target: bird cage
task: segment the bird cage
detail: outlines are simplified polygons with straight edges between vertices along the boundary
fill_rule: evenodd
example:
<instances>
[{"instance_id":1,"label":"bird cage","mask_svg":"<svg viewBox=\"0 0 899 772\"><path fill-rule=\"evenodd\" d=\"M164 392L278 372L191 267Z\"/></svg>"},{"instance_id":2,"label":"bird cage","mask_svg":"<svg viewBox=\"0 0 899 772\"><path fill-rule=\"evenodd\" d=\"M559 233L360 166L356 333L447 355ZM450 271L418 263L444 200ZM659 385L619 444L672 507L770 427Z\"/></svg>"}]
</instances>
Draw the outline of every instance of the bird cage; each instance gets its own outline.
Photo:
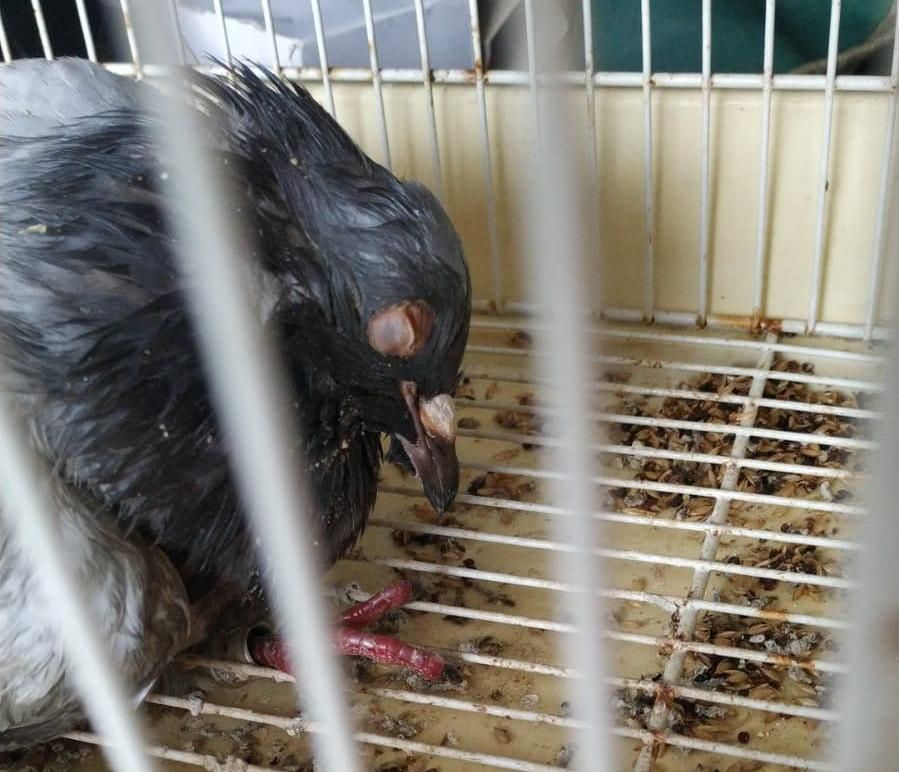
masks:
<instances>
[{"instance_id":1,"label":"bird cage","mask_svg":"<svg viewBox=\"0 0 899 772\"><path fill-rule=\"evenodd\" d=\"M361 541L319 582L305 553L291 553L305 496L277 450L285 438L267 404L271 352L255 334L228 258L239 258L216 208L216 192L191 165L183 199L209 227L194 234L211 280L193 298L217 398L245 441L235 462L258 504L249 508L283 588L277 610L288 634L305 640L296 678L255 664L225 640L179 656L131 720L82 609L60 603L93 725L4 760L9 769L303 770L317 768L458 772L467 769L705 771L893 769L897 686L895 463L899 408L896 402L891 338L898 248L893 192L899 50L893 48L897 19L888 2L869 30L849 0L807 5L805 60L791 59L777 35L796 20L785 2L738 4L759 24L729 25L730 3L546 2L188 0L72 2L68 27L55 20L57 2L33 0L12 28L13 3L1 0L0 41L6 62L17 57L16 38L50 60L63 50L54 36L78 32L72 53L97 61L114 73L155 82L177 61L210 73L243 56L308 89L375 161L434 190L463 239L475 304L455 413L462 482L453 509L438 519L412 476L385 463L377 503ZM405 673L329 657L323 611L363 599L398 575L414 580L417 597L388 620L403 639L438 651L455 664L461 678L433 686ZM22 534L35 549L60 550L42 513L37 474L0 410L0 453L10 499L32 514ZM179 161L193 164L189 125L172 116ZM52 588L65 590L64 560L45 577ZM672 26L679 4L692 8L683 27Z\"/></svg>"}]
</instances>

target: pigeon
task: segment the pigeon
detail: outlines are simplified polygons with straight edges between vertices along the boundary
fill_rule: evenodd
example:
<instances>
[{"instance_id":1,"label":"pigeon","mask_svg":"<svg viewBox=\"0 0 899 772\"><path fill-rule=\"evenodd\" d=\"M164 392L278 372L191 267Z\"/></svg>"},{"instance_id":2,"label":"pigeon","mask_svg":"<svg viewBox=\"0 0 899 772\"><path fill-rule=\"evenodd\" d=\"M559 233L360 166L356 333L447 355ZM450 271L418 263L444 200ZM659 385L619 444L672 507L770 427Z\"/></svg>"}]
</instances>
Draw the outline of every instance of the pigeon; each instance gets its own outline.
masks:
<instances>
[{"instance_id":1,"label":"pigeon","mask_svg":"<svg viewBox=\"0 0 899 772\"><path fill-rule=\"evenodd\" d=\"M135 566L161 554L183 584L185 598L171 592L171 603L189 605L191 633L175 636L184 644L252 629L269 615L264 559L247 524L228 451L241 438L228 436L215 414L188 303L186 277L179 270L170 202L174 180L164 151L154 139L161 119L157 99L177 98L83 60L19 60L0 68L0 352L6 361L4 387L66 494L78 497L81 525L115 533L106 561L133 545ZM314 508L309 538L324 567L341 558L358 538L375 503L385 434L417 476L429 502L440 515L450 506L460 485L452 394L459 382L471 316L471 281L460 237L437 199L422 184L401 180L366 156L307 90L249 63L238 63L217 77L192 73L189 108L199 111L199 137L225 183L224 206L255 238L246 273L259 319L275 341L288 377L290 404L284 406L300 429L290 457L306 478ZM410 668L426 678L440 678L446 668L441 656L363 629L411 597L411 586L403 580L342 615L333 640L337 651ZM290 653L278 635L268 632L247 643L258 664L289 668ZM122 577L131 593L147 592L140 581ZM12 627L27 631L34 622L23 613ZM130 679L138 698L149 674ZM0 741L14 726L0 714ZM0 645L0 679L11 652Z\"/></svg>"}]
</instances>

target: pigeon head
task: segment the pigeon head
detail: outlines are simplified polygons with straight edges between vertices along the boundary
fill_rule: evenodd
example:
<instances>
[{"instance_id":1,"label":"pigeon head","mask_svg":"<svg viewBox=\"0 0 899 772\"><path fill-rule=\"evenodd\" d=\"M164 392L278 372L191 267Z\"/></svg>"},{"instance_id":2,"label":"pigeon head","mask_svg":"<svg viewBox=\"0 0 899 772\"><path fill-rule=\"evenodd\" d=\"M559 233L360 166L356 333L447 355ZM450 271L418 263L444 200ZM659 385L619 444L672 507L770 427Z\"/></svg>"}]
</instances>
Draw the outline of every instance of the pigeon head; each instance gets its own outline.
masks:
<instances>
[{"instance_id":1,"label":"pigeon head","mask_svg":"<svg viewBox=\"0 0 899 772\"><path fill-rule=\"evenodd\" d=\"M277 279L272 318L276 320L288 361L293 360L330 416L336 403L340 420L363 431L389 434L401 444L434 509L442 513L452 502L459 484L459 467L455 449L454 389L458 385L471 314L471 285L461 241L440 203L423 185L399 179L363 154L337 122L301 87L270 75L257 76L249 67L237 65L227 77L208 81L201 86L224 111L231 147L238 147L254 181L255 209L266 221L256 230L266 242L264 265Z\"/></svg>"},{"instance_id":2,"label":"pigeon head","mask_svg":"<svg viewBox=\"0 0 899 772\"><path fill-rule=\"evenodd\" d=\"M459 485L459 467L455 449L454 392L459 382L461 365L468 334L471 309L470 280L459 239L438 201L421 185L401 182L381 170L379 187L363 187L349 195L345 211L323 210L328 226L316 240L318 247L338 259L333 262L340 275L330 277L331 303L335 292L340 294L331 318L337 337L328 371L353 399L366 428L391 435L401 445L418 476L431 505L441 514L451 503Z\"/></svg>"}]
</instances>

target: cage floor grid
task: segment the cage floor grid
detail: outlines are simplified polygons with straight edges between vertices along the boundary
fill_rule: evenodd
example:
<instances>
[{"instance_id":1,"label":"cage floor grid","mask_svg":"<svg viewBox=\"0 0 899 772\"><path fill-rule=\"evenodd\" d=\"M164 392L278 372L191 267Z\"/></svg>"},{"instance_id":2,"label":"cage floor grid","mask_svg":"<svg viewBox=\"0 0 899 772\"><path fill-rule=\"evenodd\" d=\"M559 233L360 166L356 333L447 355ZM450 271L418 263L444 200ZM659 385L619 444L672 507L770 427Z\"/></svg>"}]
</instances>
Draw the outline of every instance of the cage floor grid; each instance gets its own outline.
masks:
<instances>
[{"instance_id":1,"label":"cage floor grid","mask_svg":"<svg viewBox=\"0 0 899 772\"><path fill-rule=\"evenodd\" d=\"M620 768L672 772L830 769L821 752L836 716L828 699L840 671L838 638L845 625L845 570L854 550L854 525L863 513L857 500L878 387L880 356L860 344L833 340L612 325L593 331L605 376L596 386L594 420L605 424L596 518L603 522L603 541L596 552L607 560L606 605ZM403 575L415 580L420 598L388 621L403 639L440 650L460 664L464 683L437 689L401 673L347 661L362 746L371 769L383 772L445 772L482 767L533 771L564 768L577 753L568 734L578 724L565 702L568 680L578 677L561 662L557 643L573 629L559 612L559 598L571 588L553 577L552 519L566 515L548 503L541 454L552 441L552 412L542 404L531 336L519 320L476 318L457 404L463 481L455 509L439 523L411 479L388 467L374 516L360 545L328 576L339 600L358 599ZM286 677L265 669L194 657L181 663L205 692L191 695L189 686L150 696L146 714L165 769L310 770L308 742ZM6 768L97 770L104 766L90 745L66 741L27 754ZM215 668L242 680L238 687L213 686L206 675Z\"/></svg>"}]
</instances>

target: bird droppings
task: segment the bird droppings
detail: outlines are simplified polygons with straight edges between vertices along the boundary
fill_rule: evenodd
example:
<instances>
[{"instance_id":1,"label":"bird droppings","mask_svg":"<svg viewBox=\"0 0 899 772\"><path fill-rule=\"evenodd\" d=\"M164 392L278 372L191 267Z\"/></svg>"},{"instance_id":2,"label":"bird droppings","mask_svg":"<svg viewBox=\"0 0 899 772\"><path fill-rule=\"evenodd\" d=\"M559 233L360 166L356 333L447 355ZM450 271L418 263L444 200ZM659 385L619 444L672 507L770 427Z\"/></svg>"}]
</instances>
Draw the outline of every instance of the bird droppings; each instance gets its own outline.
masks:
<instances>
[{"instance_id":1,"label":"bird droppings","mask_svg":"<svg viewBox=\"0 0 899 772\"><path fill-rule=\"evenodd\" d=\"M510 474L494 472L489 472L473 479L469 484L467 490L470 495L502 498L520 501L533 494L537 491L537 483L531 479L523 479L519 476Z\"/></svg>"},{"instance_id":2,"label":"bird droppings","mask_svg":"<svg viewBox=\"0 0 899 772\"><path fill-rule=\"evenodd\" d=\"M437 551L442 559L456 562L461 561L467 550L463 542L450 537L430 534L425 534L407 530L393 530L390 535L395 545L403 548L412 547L436 547ZM421 557L417 552L411 549L405 549L406 553L411 556Z\"/></svg>"},{"instance_id":3,"label":"bird droppings","mask_svg":"<svg viewBox=\"0 0 899 772\"><path fill-rule=\"evenodd\" d=\"M794 573L818 576L842 576L842 570L835 558L822 557L822 553L815 545L787 544L754 544L743 556L730 555L725 558L726 562L733 562L741 565L785 571ZM804 584L796 584L792 591L794 600L798 600L805 595L820 596L828 590L819 586ZM766 590L773 590L778 582L773 579L763 578L758 580L761 587Z\"/></svg>"},{"instance_id":4,"label":"bird droppings","mask_svg":"<svg viewBox=\"0 0 899 772\"><path fill-rule=\"evenodd\" d=\"M468 379L464 379L456 388L453 395L456 399L475 400L476 396L474 391Z\"/></svg>"},{"instance_id":5,"label":"bird droppings","mask_svg":"<svg viewBox=\"0 0 899 772\"><path fill-rule=\"evenodd\" d=\"M494 422L499 426L516 432L534 435L542 434L543 429L543 422L541 417L532 412L509 410L498 411L494 416Z\"/></svg>"},{"instance_id":6,"label":"bird droppings","mask_svg":"<svg viewBox=\"0 0 899 772\"><path fill-rule=\"evenodd\" d=\"M396 718L375 705L368 705L363 709L357 711L357 717L361 721L368 731L376 731L394 737L409 739L416 737L421 731L421 726L414 720L416 715L412 712L405 712Z\"/></svg>"},{"instance_id":7,"label":"bird droppings","mask_svg":"<svg viewBox=\"0 0 899 772\"><path fill-rule=\"evenodd\" d=\"M417 521L428 523L436 522L436 514L431 506L423 504L412 504L406 511L412 515ZM449 516L445 516L442 522L445 523L453 519Z\"/></svg>"},{"instance_id":8,"label":"bird droppings","mask_svg":"<svg viewBox=\"0 0 899 772\"><path fill-rule=\"evenodd\" d=\"M563 744L556 754L554 760L556 765L561 768L568 768L571 764L574 758L574 751L573 747Z\"/></svg>"},{"instance_id":9,"label":"bird droppings","mask_svg":"<svg viewBox=\"0 0 899 772\"><path fill-rule=\"evenodd\" d=\"M492 656L499 656L504 650L507 645L490 635L482 637L463 641L459 643L458 650L463 653L482 654Z\"/></svg>"},{"instance_id":10,"label":"bird droppings","mask_svg":"<svg viewBox=\"0 0 899 772\"><path fill-rule=\"evenodd\" d=\"M497 463L506 463L518 457L522 451L517 448L510 448L493 454L492 460Z\"/></svg>"},{"instance_id":11,"label":"bird droppings","mask_svg":"<svg viewBox=\"0 0 899 772\"><path fill-rule=\"evenodd\" d=\"M442 681L427 681L417 674L410 671L404 671L398 676L407 687L415 691L438 692L463 692L468 689L467 668L451 664L447 664L444 669Z\"/></svg>"},{"instance_id":12,"label":"bird droppings","mask_svg":"<svg viewBox=\"0 0 899 772\"><path fill-rule=\"evenodd\" d=\"M67 772L77 765L88 763L99 759L99 751L94 747L68 741L59 741L21 751L0 753L0 770L6 770L18 772Z\"/></svg>"},{"instance_id":13,"label":"bird droppings","mask_svg":"<svg viewBox=\"0 0 899 772\"><path fill-rule=\"evenodd\" d=\"M730 731L723 720L735 714L732 710L722 707L674 697L669 695L664 699L669 711L668 727L670 731L704 740L719 740L727 736ZM646 691L629 688L623 688L616 691L613 703L618 719L626 726L631 728L646 729L655 703L655 695Z\"/></svg>"},{"instance_id":14,"label":"bird droppings","mask_svg":"<svg viewBox=\"0 0 899 772\"><path fill-rule=\"evenodd\" d=\"M202 712L207 696L205 692L201 691L195 691L187 695L187 699L189 704L189 712L191 716L196 717L200 716Z\"/></svg>"},{"instance_id":15,"label":"bird droppings","mask_svg":"<svg viewBox=\"0 0 899 772\"><path fill-rule=\"evenodd\" d=\"M508 342L509 345L515 348L522 349L528 349L532 348L534 342L531 334L523 330L518 330L509 337Z\"/></svg>"},{"instance_id":16,"label":"bird droppings","mask_svg":"<svg viewBox=\"0 0 899 772\"><path fill-rule=\"evenodd\" d=\"M656 448L722 456L730 455L734 435L707 431L686 432L682 429L614 422L610 425L610 439L613 443L638 448ZM634 472L634 480L713 488L719 487L726 467L722 464L663 459L621 454L606 458L617 468ZM665 398L659 407L650 399L625 397L611 407L612 412L630 416L655 417L712 424L736 424L742 419L742 405L709 401ZM685 494L632 488L611 488L607 490L608 502L613 508L628 514L653 516L672 510L676 519L705 520L714 510L714 499ZM738 491L830 501L847 496L841 480L824 481L819 477L745 468L740 471L737 486ZM846 448L757 437L751 437L747 449L747 457L792 464L841 469L850 468L855 453ZM835 415L795 411L784 408L760 407L755 422L757 427L837 437L859 437L859 426L855 419ZM856 397L835 390L815 391L806 384L770 379L765 386L765 398L805 403L857 407ZM680 384L678 388L721 395L733 394L747 396L751 378L740 376L706 374ZM808 363L777 359L773 366L774 371L814 373L814 367ZM730 509L734 515L748 508L740 502L733 502Z\"/></svg>"},{"instance_id":17,"label":"bird droppings","mask_svg":"<svg viewBox=\"0 0 899 772\"><path fill-rule=\"evenodd\" d=\"M458 747L460 743L458 738L454 732L451 730L446 732L443 738L440 743L441 746L448 747Z\"/></svg>"},{"instance_id":18,"label":"bird droppings","mask_svg":"<svg viewBox=\"0 0 899 772\"><path fill-rule=\"evenodd\" d=\"M497 726L493 728L493 735L497 742L503 745L511 744L513 736L509 729Z\"/></svg>"},{"instance_id":19,"label":"bird droppings","mask_svg":"<svg viewBox=\"0 0 899 772\"><path fill-rule=\"evenodd\" d=\"M457 423L458 428L468 430L474 430L479 428L481 424L478 420L472 417L465 416L459 419Z\"/></svg>"},{"instance_id":20,"label":"bird droppings","mask_svg":"<svg viewBox=\"0 0 899 772\"><path fill-rule=\"evenodd\" d=\"M727 614L705 614L694 634L694 640L722 646L766 652L780 656L789 665L760 663L745 659L695 652L689 655L685 675L688 685L717 692L729 692L757 700L789 703L819 708L827 700L832 688L830 677L806 665L815 654L832 648L833 642L826 633L785 623L775 624ZM740 718L741 712L712 704L698 710L701 704L693 703L692 712L686 712L686 701L674 700L682 706L675 711L675 720L684 724L677 729L699 737L723 737ZM763 713L761 718L766 724L779 719L777 713ZM750 742L747 732L740 742Z\"/></svg>"}]
</instances>

